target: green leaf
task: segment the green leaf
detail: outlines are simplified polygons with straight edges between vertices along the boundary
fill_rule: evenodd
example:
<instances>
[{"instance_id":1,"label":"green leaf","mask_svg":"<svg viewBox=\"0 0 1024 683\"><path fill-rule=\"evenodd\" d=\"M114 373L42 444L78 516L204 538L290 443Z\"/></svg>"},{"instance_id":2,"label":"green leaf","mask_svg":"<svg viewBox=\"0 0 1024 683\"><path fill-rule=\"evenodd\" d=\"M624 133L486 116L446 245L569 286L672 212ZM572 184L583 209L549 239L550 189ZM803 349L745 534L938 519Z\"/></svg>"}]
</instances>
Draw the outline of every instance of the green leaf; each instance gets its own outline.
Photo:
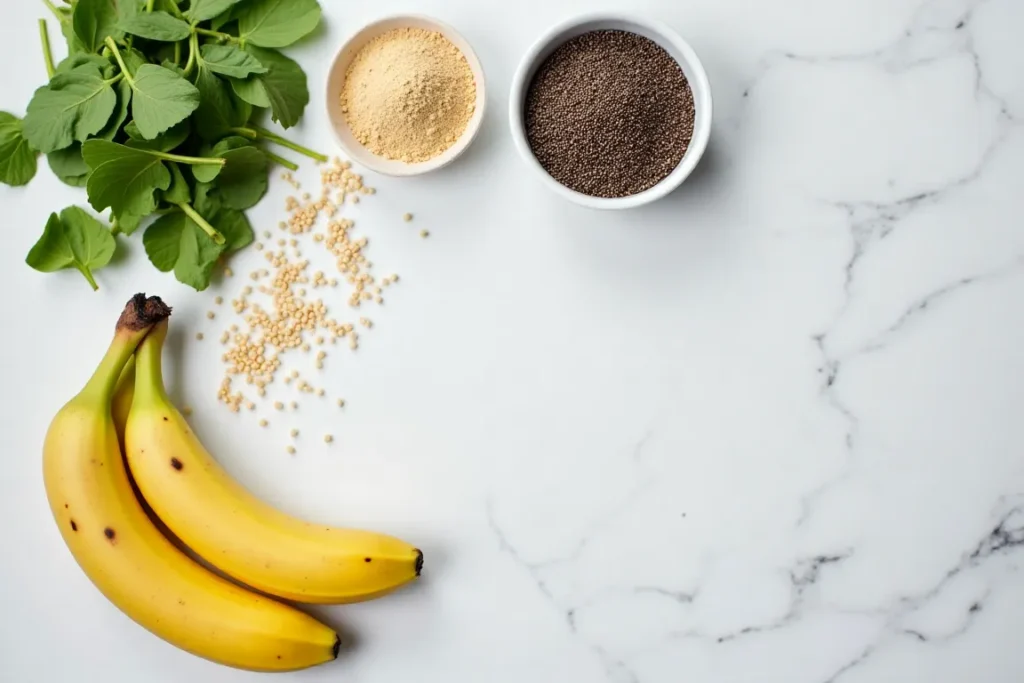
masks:
<instances>
[{"instance_id":1,"label":"green leaf","mask_svg":"<svg viewBox=\"0 0 1024 683\"><path fill-rule=\"evenodd\" d=\"M111 141L116 137L122 126L127 118L132 94L130 86L126 80L122 79L114 86L117 99L117 104L111 117L100 131L94 136Z\"/></svg>"},{"instance_id":2,"label":"green leaf","mask_svg":"<svg viewBox=\"0 0 1024 683\"><path fill-rule=\"evenodd\" d=\"M252 0L239 9L237 15L239 30L239 38L245 43L265 47L284 47L290 45L314 30L320 21L321 12L319 4L314 0Z\"/></svg>"},{"instance_id":3,"label":"green leaf","mask_svg":"<svg viewBox=\"0 0 1024 683\"><path fill-rule=\"evenodd\" d=\"M197 212L204 216L215 216L221 209L222 203L216 193L213 182L197 182L194 191L195 197L193 205Z\"/></svg>"},{"instance_id":4,"label":"green leaf","mask_svg":"<svg viewBox=\"0 0 1024 683\"><path fill-rule=\"evenodd\" d=\"M47 155L47 160L51 170L57 178L66 184L76 187L85 187L88 179L89 169L82 156L81 143L76 142L64 149L51 152Z\"/></svg>"},{"instance_id":5,"label":"green leaf","mask_svg":"<svg viewBox=\"0 0 1024 683\"><path fill-rule=\"evenodd\" d=\"M210 24L210 28L215 31L222 31L225 26L235 21L235 15L239 10L240 6L236 4L229 10L211 19Z\"/></svg>"},{"instance_id":6,"label":"green leaf","mask_svg":"<svg viewBox=\"0 0 1024 683\"><path fill-rule=\"evenodd\" d=\"M255 56L261 64L268 68L268 72L258 76L271 108L273 120L280 123L285 129L295 125L301 117L304 109L309 101L306 74L297 63L275 50L270 50L252 46L246 46L245 50Z\"/></svg>"},{"instance_id":7,"label":"green leaf","mask_svg":"<svg viewBox=\"0 0 1024 683\"><path fill-rule=\"evenodd\" d=\"M155 11L156 12L138 14L125 20L118 24L118 28L126 33L157 41L172 42L186 39L192 34L188 23L165 12Z\"/></svg>"},{"instance_id":8,"label":"green leaf","mask_svg":"<svg viewBox=\"0 0 1024 683\"><path fill-rule=\"evenodd\" d=\"M254 106L262 108L270 107L271 103L261 79L257 76L252 76L245 79L229 79L232 88L235 94L242 100Z\"/></svg>"},{"instance_id":9,"label":"green leaf","mask_svg":"<svg viewBox=\"0 0 1024 683\"><path fill-rule=\"evenodd\" d=\"M124 213L115 218L122 234L128 236L135 232L141 224L143 220L146 216L138 216L128 213Z\"/></svg>"},{"instance_id":10,"label":"green leaf","mask_svg":"<svg viewBox=\"0 0 1024 683\"><path fill-rule=\"evenodd\" d=\"M162 200L168 204L191 203L191 192L187 182L176 163L169 163L168 165L171 175L171 182L170 186L162 195Z\"/></svg>"},{"instance_id":11,"label":"green leaf","mask_svg":"<svg viewBox=\"0 0 1024 683\"><path fill-rule=\"evenodd\" d=\"M225 12L241 0L192 0L189 10L185 14L192 22L198 22L210 20Z\"/></svg>"},{"instance_id":12,"label":"green leaf","mask_svg":"<svg viewBox=\"0 0 1024 683\"><path fill-rule=\"evenodd\" d=\"M108 264L117 248L114 237L105 225L78 207L71 206L64 209L59 216L55 213L51 215L38 242L31 249L26 259L27 265L41 272L53 272L67 268L76 268L84 275L94 290L98 288L91 272Z\"/></svg>"},{"instance_id":13,"label":"green leaf","mask_svg":"<svg viewBox=\"0 0 1024 683\"><path fill-rule=\"evenodd\" d=\"M84 52L96 52L102 48L105 39L108 35L118 41L124 38L118 24L127 21L140 13L141 8L139 0L78 0L73 3L72 15L70 23L79 47ZM71 52L71 43L69 39L69 52Z\"/></svg>"},{"instance_id":14,"label":"green leaf","mask_svg":"<svg viewBox=\"0 0 1024 683\"><path fill-rule=\"evenodd\" d=\"M212 183L223 170L224 166L210 165L192 165L191 170L196 181L200 183ZM212 151L207 145L201 151L201 156L206 157L213 157Z\"/></svg>"},{"instance_id":15,"label":"green leaf","mask_svg":"<svg viewBox=\"0 0 1024 683\"><path fill-rule=\"evenodd\" d=\"M201 65L196 74L195 86L200 93L200 104L193 116L199 136L205 140L214 140L220 138L231 128L245 125L251 115L251 108L248 104L233 97L226 83Z\"/></svg>"},{"instance_id":16,"label":"green leaf","mask_svg":"<svg viewBox=\"0 0 1024 683\"><path fill-rule=\"evenodd\" d=\"M167 272L173 269L177 279L200 292L208 287L213 267L226 247L217 244L189 217L181 212L175 212L159 218L146 230L143 241L146 252L151 261L160 271Z\"/></svg>"},{"instance_id":17,"label":"green leaf","mask_svg":"<svg viewBox=\"0 0 1024 683\"><path fill-rule=\"evenodd\" d=\"M184 221L189 220L183 213L175 212L159 218L151 225L147 229L143 237L144 248L152 264L162 272L171 272L180 254L180 244Z\"/></svg>"},{"instance_id":18,"label":"green leaf","mask_svg":"<svg viewBox=\"0 0 1024 683\"><path fill-rule=\"evenodd\" d=\"M90 66L94 67L105 77L109 77L113 75L112 73L102 73L108 69L112 71L113 65L108 59L99 55L89 53L80 52L70 54L55 67L55 74L66 73L83 66Z\"/></svg>"},{"instance_id":19,"label":"green leaf","mask_svg":"<svg viewBox=\"0 0 1024 683\"><path fill-rule=\"evenodd\" d=\"M87 54L85 47L75 33L71 12L71 8L59 7L58 10L62 17L60 21L61 32L66 41L67 49L69 55L82 54Z\"/></svg>"},{"instance_id":20,"label":"green leaf","mask_svg":"<svg viewBox=\"0 0 1024 683\"><path fill-rule=\"evenodd\" d=\"M129 20L132 17L142 13L145 0L107 0L117 6L117 14L119 23Z\"/></svg>"},{"instance_id":21,"label":"green leaf","mask_svg":"<svg viewBox=\"0 0 1024 683\"><path fill-rule=\"evenodd\" d=\"M32 147L44 153L67 147L75 140L83 141L100 131L111 117L117 102L117 97L109 83L100 77L99 71L92 67L83 66L66 73L56 74L47 86L37 89L28 106L24 124L24 135Z\"/></svg>"},{"instance_id":22,"label":"green leaf","mask_svg":"<svg viewBox=\"0 0 1024 683\"><path fill-rule=\"evenodd\" d=\"M29 145L23 136L22 129L22 120L9 113L0 111L0 182L14 186L26 185L34 176L37 169L36 153Z\"/></svg>"},{"instance_id":23,"label":"green leaf","mask_svg":"<svg viewBox=\"0 0 1024 683\"><path fill-rule=\"evenodd\" d=\"M155 190L167 190L171 181L171 175L160 159L144 151L102 140L91 140L83 144L83 156L91 171L87 185L87 190L90 203L97 211L110 207L115 215L119 218L126 214L144 218L156 209Z\"/></svg>"},{"instance_id":24,"label":"green leaf","mask_svg":"<svg viewBox=\"0 0 1024 683\"><path fill-rule=\"evenodd\" d=\"M254 234L250 223L243 211L232 209L223 209L216 214L211 222L214 227L225 236L226 242L224 246L224 253L230 253L241 249L252 243L254 239Z\"/></svg>"},{"instance_id":25,"label":"green leaf","mask_svg":"<svg viewBox=\"0 0 1024 683\"><path fill-rule=\"evenodd\" d=\"M189 116L200 105L200 95L198 90L182 76L169 69L151 64L144 64L136 71L131 83L133 91L132 108L133 118L144 138L151 139Z\"/></svg>"},{"instance_id":26,"label":"green leaf","mask_svg":"<svg viewBox=\"0 0 1024 683\"><path fill-rule=\"evenodd\" d=\"M224 158L226 162L216 179L216 187L223 204L227 207L235 209L246 209L255 205L267 191L268 183L268 162L266 156L247 139L240 137L229 137L214 146L211 156Z\"/></svg>"},{"instance_id":27,"label":"green leaf","mask_svg":"<svg viewBox=\"0 0 1024 683\"><path fill-rule=\"evenodd\" d=\"M121 51L122 57L131 74L135 74L141 67L149 62L146 56L138 50L133 48L128 48Z\"/></svg>"},{"instance_id":28,"label":"green leaf","mask_svg":"<svg viewBox=\"0 0 1024 683\"><path fill-rule=\"evenodd\" d=\"M267 68L261 65L255 57L248 53L243 51L232 45L204 44L201 49L201 60L210 71L227 76L244 79L251 74L267 73Z\"/></svg>"},{"instance_id":29,"label":"green leaf","mask_svg":"<svg viewBox=\"0 0 1024 683\"><path fill-rule=\"evenodd\" d=\"M73 9L72 20L75 34L85 51L90 53L99 51L102 47L107 36L111 36L118 40L117 26L119 20L118 11L118 3L112 0L79 0Z\"/></svg>"},{"instance_id":30,"label":"green leaf","mask_svg":"<svg viewBox=\"0 0 1024 683\"><path fill-rule=\"evenodd\" d=\"M185 142L191 131L191 127L187 118L150 141L143 138L134 121L128 123L124 129L129 138L125 145L137 149L146 149L164 152L170 152Z\"/></svg>"}]
</instances>

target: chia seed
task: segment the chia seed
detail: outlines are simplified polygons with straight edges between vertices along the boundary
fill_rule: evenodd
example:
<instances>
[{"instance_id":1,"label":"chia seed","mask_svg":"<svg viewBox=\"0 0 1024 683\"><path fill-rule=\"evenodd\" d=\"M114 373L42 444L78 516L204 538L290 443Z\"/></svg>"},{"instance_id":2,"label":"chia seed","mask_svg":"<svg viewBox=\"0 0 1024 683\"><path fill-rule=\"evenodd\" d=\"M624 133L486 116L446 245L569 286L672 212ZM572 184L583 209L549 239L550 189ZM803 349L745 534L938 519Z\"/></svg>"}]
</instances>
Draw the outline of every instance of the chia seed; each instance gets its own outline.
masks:
<instances>
[{"instance_id":1,"label":"chia seed","mask_svg":"<svg viewBox=\"0 0 1024 683\"><path fill-rule=\"evenodd\" d=\"M620 30L598 30L579 35L558 47L540 66L529 87L525 105L525 128L530 147L543 168L556 180L571 189L590 196L608 198L623 197L643 192L667 177L680 162L692 138L695 114L693 94L679 64L658 43L634 33Z\"/></svg>"}]
</instances>

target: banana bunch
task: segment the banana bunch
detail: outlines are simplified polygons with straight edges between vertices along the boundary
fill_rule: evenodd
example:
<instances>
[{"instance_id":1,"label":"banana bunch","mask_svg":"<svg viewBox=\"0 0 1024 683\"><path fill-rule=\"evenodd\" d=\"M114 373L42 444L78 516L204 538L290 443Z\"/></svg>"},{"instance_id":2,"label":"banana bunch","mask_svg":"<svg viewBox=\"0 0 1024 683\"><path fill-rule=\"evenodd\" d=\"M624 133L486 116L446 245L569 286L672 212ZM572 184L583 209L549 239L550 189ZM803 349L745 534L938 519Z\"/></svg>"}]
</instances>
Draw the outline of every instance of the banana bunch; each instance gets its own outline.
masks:
<instances>
[{"instance_id":1,"label":"banana bunch","mask_svg":"<svg viewBox=\"0 0 1024 683\"><path fill-rule=\"evenodd\" d=\"M54 417L44 444L44 480L50 507L66 544L83 570L104 595L141 626L188 652L229 666L256 671L283 671L307 668L336 658L341 640L333 629L268 595L311 604L353 602L381 596L416 578L422 569L423 553L398 539L375 533L316 525L289 516L263 503L231 478L208 453L168 399L162 382L161 357L170 309L158 298L137 294L124 308L108 351L86 386ZM205 560L228 575L263 592L253 592L222 578L191 559L163 534L150 514Z\"/></svg>"}]
</instances>

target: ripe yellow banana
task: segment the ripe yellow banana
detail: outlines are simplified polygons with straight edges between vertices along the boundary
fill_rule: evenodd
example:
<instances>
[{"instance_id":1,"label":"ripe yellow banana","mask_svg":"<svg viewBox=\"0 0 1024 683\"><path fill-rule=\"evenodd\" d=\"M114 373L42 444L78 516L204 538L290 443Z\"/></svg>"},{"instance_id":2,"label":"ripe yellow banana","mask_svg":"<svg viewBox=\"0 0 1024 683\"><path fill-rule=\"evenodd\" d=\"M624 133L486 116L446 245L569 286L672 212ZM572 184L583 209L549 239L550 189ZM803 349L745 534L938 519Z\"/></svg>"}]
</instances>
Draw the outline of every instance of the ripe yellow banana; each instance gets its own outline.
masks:
<instances>
[{"instance_id":1,"label":"ripe yellow banana","mask_svg":"<svg viewBox=\"0 0 1024 683\"><path fill-rule=\"evenodd\" d=\"M178 550L155 528L132 493L111 415L111 396L123 368L153 323L166 318L170 311L159 299L136 295L124 310L108 352L85 388L56 415L47 434L44 447L44 480L50 507L64 540L81 567L100 591L133 620L171 643L201 657L235 667L264 671L294 670L329 661L338 653L337 633L302 612L239 587L205 569Z\"/></svg>"},{"instance_id":2,"label":"ripe yellow banana","mask_svg":"<svg viewBox=\"0 0 1024 683\"><path fill-rule=\"evenodd\" d=\"M131 472L145 500L170 530L195 552L232 577L269 594L307 603L337 603L367 600L389 592L418 577L422 566L422 552L399 539L376 533L317 525L289 516L262 502L229 476L206 451L164 392L161 369L161 354L167 327L166 322L156 325L137 351L135 394L126 429L126 454Z\"/></svg>"},{"instance_id":3,"label":"ripe yellow banana","mask_svg":"<svg viewBox=\"0 0 1024 683\"><path fill-rule=\"evenodd\" d=\"M135 375L135 359L134 354L123 369L116 385L111 403L111 412L119 442L123 447L124 441L124 432L134 395Z\"/></svg>"}]
</instances>

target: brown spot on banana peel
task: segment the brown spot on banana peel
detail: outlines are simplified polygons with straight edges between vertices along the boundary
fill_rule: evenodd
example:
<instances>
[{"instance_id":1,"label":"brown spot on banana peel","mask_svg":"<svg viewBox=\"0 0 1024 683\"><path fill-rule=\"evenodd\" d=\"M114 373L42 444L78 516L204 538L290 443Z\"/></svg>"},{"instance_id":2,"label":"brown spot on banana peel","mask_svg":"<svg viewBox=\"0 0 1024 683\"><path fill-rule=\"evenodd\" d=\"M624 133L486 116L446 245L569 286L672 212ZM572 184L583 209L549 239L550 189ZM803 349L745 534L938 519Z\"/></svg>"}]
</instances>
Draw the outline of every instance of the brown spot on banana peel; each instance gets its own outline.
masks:
<instances>
[{"instance_id":1,"label":"brown spot on banana peel","mask_svg":"<svg viewBox=\"0 0 1024 683\"><path fill-rule=\"evenodd\" d=\"M177 457L172 457L170 461L171 466L177 471L181 471L183 468L183 464Z\"/></svg>"},{"instance_id":2,"label":"brown spot on banana peel","mask_svg":"<svg viewBox=\"0 0 1024 683\"><path fill-rule=\"evenodd\" d=\"M77 532L77 526L76 522L72 519L71 521L70 519L70 525L73 532Z\"/></svg>"},{"instance_id":3,"label":"brown spot on banana peel","mask_svg":"<svg viewBox=\"0 0 1024 683\"><path fill-rule=\"evenodd\" d=\"M107 539L111 541L114 541L116 537L116 532L110 527L106 527L104 530L104 534Z\"/></svg>"}]
</instances>

